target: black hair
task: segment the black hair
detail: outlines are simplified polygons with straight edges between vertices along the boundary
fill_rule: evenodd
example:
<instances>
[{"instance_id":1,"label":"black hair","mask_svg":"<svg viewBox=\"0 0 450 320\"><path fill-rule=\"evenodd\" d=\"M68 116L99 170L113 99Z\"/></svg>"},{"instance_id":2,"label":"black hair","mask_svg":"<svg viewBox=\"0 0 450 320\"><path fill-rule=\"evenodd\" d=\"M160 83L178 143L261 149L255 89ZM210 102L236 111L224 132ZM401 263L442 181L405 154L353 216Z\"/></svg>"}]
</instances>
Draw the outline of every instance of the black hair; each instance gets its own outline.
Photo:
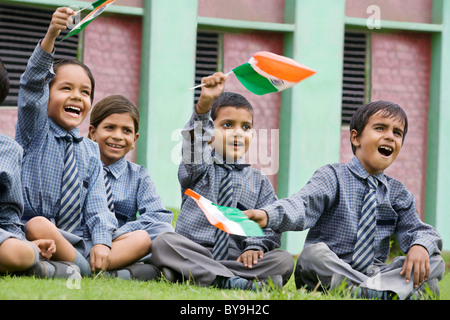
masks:
<instances>
[{"instance_id":1,"label":"black hair","mask_svg":"<svg viewBox=\"0 0 450 320\"><path fill-rule=\"evenodd\" d=\"M7 96L9 92L10 86L9 80L8 73L3 63L0 58L0 104L2 103Z\"/></svg>"},{"instance_id":2,"label":"black hair","mask_svg":"<svg viewBox=\"0 0 450 320\"><path fill-rule=\"evenodd\" d=\"M93 75L88 67L83 63L77 60L73 59L62 59L54 62L53 67L54 73L56 74L59 68L65 65L77 65L83 68L85 71L90 80L91 84L91 90L90 95L91 103L92 103L94 99L95 81ZM50 87L52 85L54 78L53 79L50 83Z\"/></svg>"},{"instance_id":3,"label":"black hair","mask_svg":"<svg viewBox=\"0 0 450 320\"><path fill-rule=\"evenodd\" d=\"M253 120L253 108L249 101L245 97L240 94L231 92L223 92L217 99L213 101L211 109L211 117L214 122L220 110L225 107L246 108L252 115Z\"/></svg>"},{"instance_id":4,"label":"black hair","mask_svg":"<svg viewBox=\"0 0 450 320\"><path fill-rule=\"evenodd\" d=\"M403 143L407 133L408 127L408 119L406 114L404 110L397 104L387 101L381 100L379 101L375 101L359 107L353 115L350 122L350 132L354 129L357 133L357 137L361 134L368 122L370 117L375 114L381 112L381 116L394 118L398 119L404 123L404 128L403 132L402 143ZM354 145L351 143L353 154L355 154L356 149Z\"/></svg>"}]
</instances>

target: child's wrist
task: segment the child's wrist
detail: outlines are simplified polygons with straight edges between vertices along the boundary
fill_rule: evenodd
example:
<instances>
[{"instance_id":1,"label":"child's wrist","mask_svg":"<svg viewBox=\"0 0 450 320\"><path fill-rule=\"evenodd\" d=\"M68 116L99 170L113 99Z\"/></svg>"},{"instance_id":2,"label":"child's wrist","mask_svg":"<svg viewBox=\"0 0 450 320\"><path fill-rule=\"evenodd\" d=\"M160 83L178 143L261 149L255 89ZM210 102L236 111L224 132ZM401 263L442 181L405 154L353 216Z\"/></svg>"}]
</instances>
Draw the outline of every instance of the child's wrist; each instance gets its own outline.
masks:
<instances>
[{"instance_id":1,"label":"child's wrist","mask_svg":"<svg viewBox=\"0 0 450 320\"><path fill-rule=\"evenodd\" d=\"M199 101L197 103L195 108L197 113L200 114L204 114L208 113L211 108L212 100L210 101L207 99L200 97Z\"/></svg>"}]
</instances>

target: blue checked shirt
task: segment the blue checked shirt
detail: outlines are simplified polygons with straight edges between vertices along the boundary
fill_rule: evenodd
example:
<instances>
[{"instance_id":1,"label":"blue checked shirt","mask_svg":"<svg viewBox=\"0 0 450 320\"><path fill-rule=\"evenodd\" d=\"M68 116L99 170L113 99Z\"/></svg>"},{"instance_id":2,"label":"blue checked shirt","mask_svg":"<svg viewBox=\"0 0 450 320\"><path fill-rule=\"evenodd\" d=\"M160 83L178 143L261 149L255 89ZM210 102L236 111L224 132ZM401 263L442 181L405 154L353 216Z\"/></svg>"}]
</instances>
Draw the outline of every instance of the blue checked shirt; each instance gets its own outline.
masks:
<instances>
[{"instance_id":1,"label":"blue checked shirt","mask_svg":"<svg viewBox=\"0 0 450 320\"><path fill-rule=\"evenodd\" d=\"M43 216L54 222L59 213L66 141L63 137L68 133L57 125L47 114L47 107L49 96L49 83L54 76L53 69L53 56L42 50L39 42L30 58L26 69L20 80L20 88L18 100L18 121L16 127L16 139L22 147L24 151L22 178L24 202L24 220L37 216ZM81 139L81 142L74 142L74 151L77 161L81 193L81 226L73 232L87 239L92 240L93 244L104 244L111 247L112 235L117 226L117 221L113 213L108 210L105 189L102 166L98 145L89 139ZM76 138L80 138L78 127L69 132Z\"/></svg>"},{"instance_id":2,"label":"blue checked shirt","mask_svg":"<svg viewBox=\"0 0 450 320\"><path fill-rule=\"evenodd\" d=\"M182 205L176 225L177 232L206 247L213 247L216 227L212 226L194 200L184 194L185 189L189 188L213 202L218 204L218 198L220 182L226 174L226 169L213 164L211 156L211 150L207 142L211 139L214 132L214 124L209 113L202 115L195 112L182 131L183 139L183 159L180 165L178 175L182 193ZM270 182L261 171L251 167L247 167L240 171L232 170L233 190L232 207L246 209L265 206L277 200L275 192ZM268 228L264 230L266 237L244 237L231 235L230 240L230 247L241 252L248 250L261 250L265 252L278 248L281 242L281 234L277 234ZM194 130L194 141L191 141L190 131ZM222 163L222 159L214 159Z\"/></svg>"},{"instance_id":3,"label":"blue checked shirt","mask_svg":"<svg viewBox=\"0 0 450 320\"><path fill-rule=\"evenodd\" d=\"M0 229L12 233L22 239L25 239L25 226L21 223L20 219L22 215L23 207L23 202L21 182L22 154L22 148L12 139L4 135L0 135Z\"/></svg>"},{"instance_id":4,"label":"blue checked shirt","mask_svg":"<svg viewBox=\"0 0 450 320\"><path fill-rule=\"evenodd\" d=\"M310 229L305 242L305 246L319 242L323 242L344 261L350 262L356 241L359 219L367 184L366 179L369 175L358 159L354 157L348 164L340 163L323 166L316 171L305 187L289 198L283 199L263 208L268 213L268 226L277 231L298 230ZM376 194L377 204L376 211L375 258L385 263L389 253L391 235L396 233L401 250L406 253L412 245L421 245L427 249L430 255L434 253L439 253L442 247L442 240L434 228L422 222L416 213L414 196L401 182L382 173L375 175L379 182Z\"/></svg>"},{"instance_id":5,"label":"blue checked shirt","mask_svg":"<svg viewBox=\"0 0 450 320\"><path fill-rule=\"evenodd\" d=\"M171 224L173 217L173 213L165 208L162 203L160 196L157 194L155 186L145 167L128 161L124 157L108 167L110 170L108 177L111 183L111 187L114 201L114 211L119 224L119 229L115 232L114 236L118 236L122 234L138 230L146 230L149 234L152 240L160 233L174 231Z\"/></svg>"}]
</instances>

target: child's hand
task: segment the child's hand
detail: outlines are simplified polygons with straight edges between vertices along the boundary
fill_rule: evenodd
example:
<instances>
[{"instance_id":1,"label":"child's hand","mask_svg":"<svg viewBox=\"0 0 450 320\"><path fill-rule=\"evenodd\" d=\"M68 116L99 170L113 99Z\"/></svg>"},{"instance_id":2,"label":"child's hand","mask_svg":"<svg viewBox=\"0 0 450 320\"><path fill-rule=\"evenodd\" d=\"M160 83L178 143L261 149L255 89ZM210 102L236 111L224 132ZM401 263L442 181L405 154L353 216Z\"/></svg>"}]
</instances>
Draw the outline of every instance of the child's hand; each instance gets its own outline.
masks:
<instances>
[{"instance_id":1,"label":"child's hand","mask_svg":"<svg viewBox=\"0 0 450 320\"><path fill-rule=\"evenodd\" d=\"M259 250L248 250L244 252L238 257L237 261L243 263L245 267L251 268L258 263L258 259L263 259L264 255L263 251Z\"/></svg>"},{"instance_id":2,"label":"child's hand","mask_svg":"<svg viewBox=\"0 0 450 320\"><path fill-rule=\"evenodd\" d=\"M196 107L196 111L198 114L202 114L206 113L210 110L212 102L223 92L224 87L227 76L221 72L217 72L210 76L202 78L201 82L203 85L201 91L201 95L197 103Z\"/></svg>"},{"instance_id":3,"label":"child's hand","mask_svg":"<svg viewBox=\"0 0 450 320\"><path fill-rule=\"evenodd\" d=\"M35 240L31 242L36 245L41 256L46 259L49 260L56 251L56 246L54 240L48 239L38 239L40 240Z\"/></svg>"},{"instance_id":4,"label":"child's hand","mask_svg":"<svg viewBox=\"0 0 450 320\"><path fill-rule=\"evenodd\" d=\"M248 210L244 211L244 215L245 213L249 219L253 220L258 223L261 228L267 227L268 219L267 213L263 210L253 209L250 210Z\"/></svg>"},{"instance_id":5,"label":"child's hand","mask_svg":"<svg viewBox=\"0 0 450 320\"><path fill-rule=\"evenodd\" d=\"M110 263L110 249L108 246L101 244L95 244L91 250L90 255L90 263L91 269L94 273L97 270L107 270L108 267Z\"/></svg>"},{"instance_id":6,"label":"child's hand","mask_svg":"<svg viewBox=\"0 0 450 320\"><path fill-rule=\"evenodd\" d=\"M411 272L414 272L414 287L416 288L425 281L427 280L430 273L430 269L429 256L428 251L423 246L417 245L413 245L408 252L401 271L399 275L405 275L405 281L410 282Z\"/></svg>"},{"instance_id":7,"label":"child's hand","mask_svg":"<svg viewBox=\"0 0 450 320\"><path fill-rule=\"evenodd\" d=\"M75 11L67 7L58 8L53 14L51 22L47 31L46 35L41 43L41 46L44 51L51 53L53 50L54 43L58 35L60 34L61 30L65 30L67 27L67 22L70 17L75 14Z\"/></svg>"}]
</instances>

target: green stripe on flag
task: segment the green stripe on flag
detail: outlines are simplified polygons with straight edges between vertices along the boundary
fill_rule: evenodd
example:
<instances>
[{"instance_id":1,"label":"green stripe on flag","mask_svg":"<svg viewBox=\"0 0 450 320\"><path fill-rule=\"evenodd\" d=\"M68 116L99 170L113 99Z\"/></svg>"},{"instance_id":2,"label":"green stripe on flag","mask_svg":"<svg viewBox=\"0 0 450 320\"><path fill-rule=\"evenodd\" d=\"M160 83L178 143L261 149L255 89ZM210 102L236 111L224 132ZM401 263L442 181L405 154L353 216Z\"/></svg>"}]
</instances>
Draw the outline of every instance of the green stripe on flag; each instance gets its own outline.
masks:
<instances>
[{"instance_id":1,"label":"green stripe on flag","mask_svg":"<svg viewBox=\"0 0 450 320\"><path fill-rule=\"evenodd\" d=\"M217 206L218 208L223 214L226 218L239 224L244 231L246 235L250 237L259 236L264 236L264 233L258 224L252 220L251 220L240 210L236 208L225 207L221 206Z\"/></svg>"},{"instance_id":2,"label":"green stripe on flag","mask_svg":"<svg viewBox=\"0 0 450 320\"><path fill-rule=\"evenodd\" d=\"M278 92L278 89L272 84L270 80L256 72L253 68L249 63L245 63L233 69L233 72L241 83L250 91L255 94L261 95L273 92Z\"/></svg>"}]
</instances>

